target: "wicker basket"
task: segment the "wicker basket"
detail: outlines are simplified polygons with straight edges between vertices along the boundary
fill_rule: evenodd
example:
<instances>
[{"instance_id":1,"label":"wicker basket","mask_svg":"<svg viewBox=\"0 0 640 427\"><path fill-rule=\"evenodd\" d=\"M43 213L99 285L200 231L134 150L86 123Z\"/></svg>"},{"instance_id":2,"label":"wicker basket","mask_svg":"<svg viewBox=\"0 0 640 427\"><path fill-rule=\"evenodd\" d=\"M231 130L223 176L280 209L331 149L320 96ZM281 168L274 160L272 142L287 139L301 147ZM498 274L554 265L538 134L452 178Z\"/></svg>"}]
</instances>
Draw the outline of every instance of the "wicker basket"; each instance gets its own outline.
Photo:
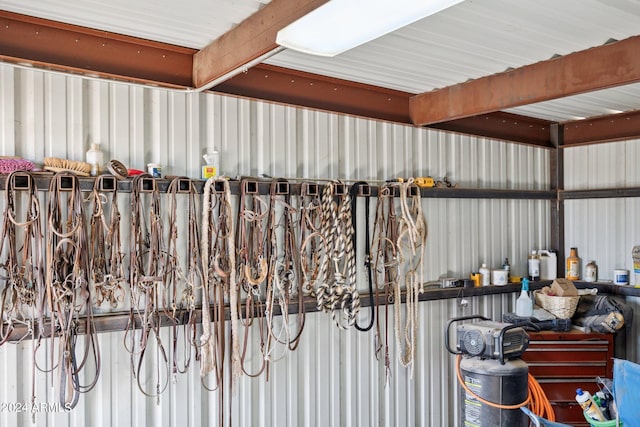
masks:
<instances>
[{"instance_id":1,"label":"wicker basket","mask_svg":"<svg viewBox=\"0 0 640 427\"><path fill-rule=\"evenodd\" d=\"M575 312L579 301L580 296L559 297L561 296L549 296L540 291L535 291L534 294L536 302L541 307L555 315L557 318L567 319L571 318Z\"/></svg>"}]
</instances>

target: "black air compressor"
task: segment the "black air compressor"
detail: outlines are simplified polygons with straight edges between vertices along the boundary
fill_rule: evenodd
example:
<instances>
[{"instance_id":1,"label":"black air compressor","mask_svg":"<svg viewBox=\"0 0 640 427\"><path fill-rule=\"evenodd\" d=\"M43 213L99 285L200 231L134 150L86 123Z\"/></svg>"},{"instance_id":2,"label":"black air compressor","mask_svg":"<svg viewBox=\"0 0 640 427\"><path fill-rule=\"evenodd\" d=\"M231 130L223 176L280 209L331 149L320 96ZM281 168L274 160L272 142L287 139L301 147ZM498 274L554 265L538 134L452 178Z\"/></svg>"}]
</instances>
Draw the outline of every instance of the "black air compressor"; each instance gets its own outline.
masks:
<instances>
[{"instance_id":1,"label":"black air compressor","mask_svg":"<svg viewBox=\"0 0 640 427\"><path fill-rule=\"evenodd\" d=\"M519 358L527 348L529 343L528 334L520 326L491 321L485 317L476 315L456 318L448 322L445 334L445 344L448 351L458 356L456 367L460 390L460 425L466 427L528 427L529 419L519 408L528 398L528 365ZM450 328L453 323L474 319L480 321L458 325L456 332L456 350L452 349L449 342Z\"/></svg>"}]
</instances>

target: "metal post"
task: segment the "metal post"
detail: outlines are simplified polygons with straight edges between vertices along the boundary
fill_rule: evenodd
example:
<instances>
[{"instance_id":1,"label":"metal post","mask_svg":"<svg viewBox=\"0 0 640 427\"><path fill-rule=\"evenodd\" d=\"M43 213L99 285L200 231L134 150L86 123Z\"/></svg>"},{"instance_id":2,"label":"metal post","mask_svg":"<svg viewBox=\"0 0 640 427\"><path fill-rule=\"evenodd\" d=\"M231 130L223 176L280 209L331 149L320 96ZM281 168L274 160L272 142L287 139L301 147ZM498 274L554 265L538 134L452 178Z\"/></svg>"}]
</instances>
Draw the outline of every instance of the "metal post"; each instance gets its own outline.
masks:
<instances>
[{"instance_id":1,"label":"metal post","mask_svg":"<svg viewBox=\"0 0 640 427\"><path fill-rule=\"evenodd\" d=\"M560 193L564 188L564 150L563 146L564 126L560 124L552 124L550 127L550 140L554 147L551 152L550 159L550 189L556 191L556 198L551 203L550 222L551 220L551 245L557 252L557 269L559 277L563 277L565 254L564 200L560 197Z\"/></svg>"}]
</instances>

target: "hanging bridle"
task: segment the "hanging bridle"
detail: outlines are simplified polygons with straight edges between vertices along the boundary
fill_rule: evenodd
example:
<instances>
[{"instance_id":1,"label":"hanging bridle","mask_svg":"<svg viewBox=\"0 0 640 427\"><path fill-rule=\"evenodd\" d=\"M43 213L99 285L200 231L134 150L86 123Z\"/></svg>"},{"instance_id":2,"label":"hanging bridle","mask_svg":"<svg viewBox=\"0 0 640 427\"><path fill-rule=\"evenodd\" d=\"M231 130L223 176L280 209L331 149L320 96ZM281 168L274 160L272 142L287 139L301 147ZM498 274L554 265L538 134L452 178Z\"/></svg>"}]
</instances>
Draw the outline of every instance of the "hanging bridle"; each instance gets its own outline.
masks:
<instances>
[{"instance_id":1,"label":"hanging bridle","mask_svg":"<svg viewBox=\"0 0 640 427\"><path fill-rule=\"evenodd\" d=\"M90 221L90 232L91 242L89 246L91 267L91 276L95 289L95 302L98 307L107 302L113 310L124 301L126 279L124 269L124 256L122 252L120 222L121 216L118 205L117 182L111 192L111 202L103 190L105 180L105 176L98 176L95 181L90 199L93 203L93 209Z\"/></svg>"},{"instance_id":2,"label":"hanging bridle","mask_svg":"<svg viewBox=\"0 0 640 427\"><path fill-rule=\"evenodd\" d=\"M163 256L165 252L159 192L154 179L149 174L141 174L132 179L131 192L130 265L129 283L131 291L131 302L130 317L125 333L125 347L131 355L131 366L134 377L141 392L148 397L156 397L159 404L159 397L169 385L169 360L160 336L160 311L168 311L161 303L163 291L161 287L164 279ZM142 369L145 356L149 354L149 339L152 334L155 338L157 361L155 390L148 390L143 386ZM143 194L150 196L149 206L143 206ZM139 334L135 331L136 321L140 324L141 329ZM161 360L165 366L164 376L160 371ZM147 213L149 220L148 226L146 221Z\"/></svg>"},{"instance_id":3,"label":"hanging bridle","mask_svg":"<svg viewBox=\"0 0 640 427\"><path fill-rule=\"evenodd\" d=\"M235 240L233 234L233 216L231 204L231 193L228 181L220 178L210 178L204 186L201 251L203 266L202 318L201 353L200 373L203 387L209 391L217 390L219 409L218 425L224 425L224 399L225 323L225 295L229 296L231 319L232 346L231 353L233 378L242 371L239 353L238 335L238 292L236 279L235 250ZM214 371L214 387L206 385L206 376ZM210 311L210 300L213 307L213 320Z\"/></svg>"},{"instance_id":4,"label":"hanging bridle","mask_svg":"<svg viewBox=\"0 0 640 427\"><path fill-rule=\"evenodd\" d=\"M178 373L186 373L190 365L192 353L195 352L196 358L199 358L199 344L196 337L197 333L196 314L196 293L201 287L203 281L202 262L200 255L200 239L197 219L196 190L192 180L185 177L176 177L169 183L167 194L169 199L168 222L169 226L167 248L165 256L164 269L165 274L163 299L165 308L165 313L172 322L171 329L172 352L171 363L174 382ZM186 274L184 270L185 262L182 258L178 249L179 243L179 223L178 212L179 198L181 194L187 197L186 204L187 237L184 246L186 250ZM184 360L180 366L178 360L178 343L181 328Z\"/></svg>"},{"instance_id":5,"label":"hanging bridle","mask_svg":"<svg viewBox=\"0 0 640 427\"><path fill-rule=\"evenodd\" d=\"M298 220L298 245L300 276L300 286L303 294L316 298L315 288L318 281L321 260L321 256L319 248L325 245L319 242L323 237L320 231L322 227L321 204L319 192L317 191L318 185L306 182L301 184L300 194L298 204L299 215ZM314 194L309 194L311 189L315 189Z\"/></svg>"},{"instance_id":6,"label":"hanging bridle","mask_svg":"<svg viewBox=\"0 0 640 427\"><path fill-rule=\"evenodd\" d=\"M384 333L381 332L379 305L377 307L378 314L375 321L376 329L376 341L375 352L378 359L383 355L385 370L385 379L387 383L390 376L391 362L389 340L390 312L390 306L394 301L394 290L397 286L399 259L396 245L397 239L397 226L395 213L394 188L388 184L379 188L375 214L372 249L372 267L375 286L376 298L380 302L380 293L383 293L384 309Z\"/></svg>"},{"instance_id":7,"label":"hanging bridle","mask_svg":"<svg viewBox=\"0 0 640 427\"><path fill-rule=\"evenodd\" d=\"M284 357L287 351L295 349L298 345L305 322L304 295L300 282L299 257L296 242L295 218L296 210L290 203L289 190L289 183L285 180L280 179L271 181L270 188L270 201L268 229L268 236L269 272L267 280L266 303L266 316L270 339L266 355L270 361L276 361ZM297 297L298 307L296 319L296 331L292 333L289 321L289 306L293 296ZM274 311L276 302L280 308L281 318L280 328L275 328ZM279 356L274 356L276 345L280 345L284 348Z\"/></svg>"},{"instance_id":8,"label":"hanging bridle","mask_svg":"<svg viewBox=\"0 0 640 427\"><path fill-rule=\"evenodd\" d=\"M89 277L90 267L86 223L83 206L83 200L78 179L72 172L58 172L51 181L49 191L48 219L46 253L47 276L46 274L47 299L51 316L51 337L58 336L59 351L57 365L60 372L60 405L71 409L77 404L80 393L89 391L96 385L100 371L100 358L89 288ZM90 353L97 369L92 380L86 385L80 384L79 374L89 359ZM77 352L78 329L81 323L80 314L84 315L84 352L78 361ZM67 193L67 206L63 206L63 192ZM54 360L52 344L51 360Z\"/></svg>"},{"instance_id":9,"label":"hanging bridle","mask_svg":"<svg viewBox=\"0 0 640 427\"><path fill-rule=\"evenodd\" d=\"M265 372L268 362L266 355L267 339L268 341L265 319L265 310L263 298L265 282L269 269L268 261L265 247L267 243L266 233L268 213L267 204L260 198L258 190L258 182L248 179L243 179L240 183L240 190L236 239L236 256L238 260L238 287L245 296L245 303L244 315L241 319L244 325L243 341L241 351L241 364L243 373L251 377L256 377ZM257 324L259 336L259 368L253 372L246 368L246 362L251 332L251 325Z\"/></svg>"},{"instance_id":10,"label":"hanging bridle","mask_svg":"<svg viewBox=\"0 0 640 427\"><path fill-rule=\"evenodd\" d=\"M13 172L8 175L5 181L5 210L3 216L0 248L4 248L5 252L2 257L1 263L3 287L0 304L0 345L6 343L14 330L14 325L26 325L27 332L17 340L18 343L29 337L34 340L34 346L31 363L31 404L35 406L36 394L36 355L44 335L45 305L46 292L45 288L41 217L41 213L36 184L32 175L26 172ZM18 221L17 213L20 209L16 205L16 198L21 191L27 197L26 216L23 222ZM20 239L22 256L18 256ZM4 327L5 321L7 325L6 331Z\"/></svg>"}]
</instances>

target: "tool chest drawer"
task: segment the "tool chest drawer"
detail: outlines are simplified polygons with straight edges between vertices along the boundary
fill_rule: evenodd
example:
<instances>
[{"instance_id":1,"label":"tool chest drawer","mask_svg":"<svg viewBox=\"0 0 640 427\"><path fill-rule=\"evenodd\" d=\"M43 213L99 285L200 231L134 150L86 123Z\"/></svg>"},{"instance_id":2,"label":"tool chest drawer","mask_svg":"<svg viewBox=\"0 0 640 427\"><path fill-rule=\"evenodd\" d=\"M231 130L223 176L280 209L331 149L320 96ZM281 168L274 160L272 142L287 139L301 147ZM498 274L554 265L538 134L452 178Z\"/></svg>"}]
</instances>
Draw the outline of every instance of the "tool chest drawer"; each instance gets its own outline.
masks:
<instances>
[{"instance_id":1,"label":"tool chest drawer","mask_svg":"<svg viewBox=\"0 0 640 427\"><path fill-rule=\"evenodd\" d=\"M575 426L588 426L583 417L581 408L575 401L576 388L582 388L593 393L598 390L596 377L603 377L612 378L613 362L613 334L585 333L576 331L566 332L548 332L530 332L530 345L521 358L529 365L529 371L541 385L552 405L556 414L556 421L565 423Z\"/></svg>"}]
</instances>

